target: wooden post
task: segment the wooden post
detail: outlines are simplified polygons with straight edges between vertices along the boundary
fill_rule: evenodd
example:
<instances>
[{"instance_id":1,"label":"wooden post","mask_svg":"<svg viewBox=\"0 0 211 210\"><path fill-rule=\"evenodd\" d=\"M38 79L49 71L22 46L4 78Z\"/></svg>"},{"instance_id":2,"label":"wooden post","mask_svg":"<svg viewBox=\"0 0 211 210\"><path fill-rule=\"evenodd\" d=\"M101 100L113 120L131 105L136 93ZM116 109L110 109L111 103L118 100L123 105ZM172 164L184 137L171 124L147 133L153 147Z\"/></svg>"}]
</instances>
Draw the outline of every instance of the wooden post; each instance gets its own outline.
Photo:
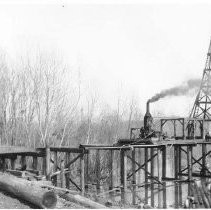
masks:
<instances>
[{"instance_id":1,"label":"wooden post","mask_svg":"<svg viewBox=\"0 0 211 210\"><path fill-rule=\"evenodd\" d=\"M158 153L157 158L157 163L158 177L159 182L160 182L162 181L162 178L160 170L161 172L161 152L160 148L157 148L157 155ZM158 186L158 208L162 208L161 204L160 200L161 202L161 184L159 183Z\"/></svg>"},{"instance_id":2,"label":"wooden post","mask_svg":"<svg viewBox=\"0 0 211 210\"><path fill-rule=\"evenodd\" d=\"M133 148L132 151L132 174L133 172L132 181L132 189L133 187L132 196L132 204L135 205L136 203L136 174L135 169L136 171L135 156L135 148Z\"/></svg>"},{"instance_id":3,"label":"wooden post","mask_svg":"<svg viewBox=\"0 0 211 210\"><path fill-rule=\"evenodd\" d=\"M174 173L175 173L174 177L177 181L178 177L178 146L174 145Z\"/></svg>"},{"instance_id":4,"label":"wooden post","mask_svg":"<svg viewBox=\"0 0 211 210\"><path fill-rule=\"evenodd\" d=\"M142 149L140 148L138 148L137 159L137 161L140 165L142 161L141 155L142 153L141 154ZM144 172L140 170L142 169L139 169L138 174L138 180L137 181L138 185L140 185L142 181L141 178L142 178L141 173L142 173Z\"/></svg>"},{"instance_id":5,"label":"wooden post","mask_svg":"<svg viewBox=\"0 0 211 210\"><path fill-rule=\"evenodd\" d=\"M205 122L203 118L202 123L202 135L201 133L203 141L205 138L205 130L204 126L205 126L204 122Z\"/></svg>"},{"instance_id":6,"label":"wooden post","mask_svg":"<svg viewBox=\"0 0 211 210\"><path fill-rule=\"evenodd\" d=\"M206 166L206 157L207 149L206 144L202 144L202 175L206 175L206 168L205 170Z\"/></svg>"},{"instance_id":7,"label":"wooden post","mask_svg":"<svg viewBox=\"0 0 211 210\"><path fill-rule=\"evenodd\" d=\"M176 139L176 120L173 120L174 130L174 136Z\"/></svg>"},{"instance_id":8,"label":"wooden post","mask_svg":"<svg viewBox=\"0 0 211 210\"><path fill-rule=\"evenodd\" d=\"M43 175L46 175L46 153L42 158L42 171Z\"/></svg>"},{"instance_id":9,"label":"wooden post","mask_svg":"<svg viewBox=\"0 0 211 210\"><path fill-rule=\"evenodd\" d=\"M21 166L22 170L26 170L27 166L26 165L26 157L27 156L23 155L21 157Z\"/></svg>"},{"instance_id":10,"label":"wooden post","mask_svg":"<svg viewBox=\"0 0 211 210\"><path fill-rule=\"evenodd\" d=\"M120 152L120 171L121 187L121 200L124 204L126 202L126 198L125 194L127 187L127 160L126 151L122 149Z\"/></svg>"},{"instance_id":11,"label":"wooden post","mask_svg":"<svg viewBox=\"0 0 211 210\"><path fill-rule=\"evenodd\" d=\"M110 150L109 153L110 153L109 157L110 155L109 160L109 190L112 190L113 188L113 180L114 174L113 163L114 159L113 161L114 155L114 150Z\"/></svg>"},{"instance_id":12,"label":"wooden post","mask_svg":"<svg viewBox=\"0 0 211 210\"><path fill-rule=\"evenodd\" d=\"M195 141L195 137L196 131L195 133L196 127L196 122L194 118L193 123L193 129L194 127L193 132L193 138Z\"/></svg>"},{"instance_id":13,"label":"wooden post","mask_svg":"<svg viewBox=\"0 0 211 210\"><path fill-rule=\"evenodd\" d=\"M4 157L2 157L2 170L5 171L6 169L6 161Z\"/></svg>"},{"instance_id":14,"label":"wooden post","mask_svg":"<svg viewBox=\"0 0 211 210\"><path fill-rule=\"evenodd\" d=\"M154 177L154 167L155 167L153 155L154 155L154 148L151 148L151 155L150 153L151 157L151 176ZM151 178L151 206L154 207L154 187L153 178Z\"/></svg>"},{"instance_id":15,"label":"wooden post","mask_svg":"<svg viewBox=\"0 0 211 210\"><path fill-rule=\"evenodd\" d=\"M46 166L45 170L46 168L45 176L46 174L46 179L49 180L50 180L50 157L51 159L50 154L50 147L48 146L47 145L45 149L46 151L46 159L45 157L46 165Z\"/></svg>"},{"instance_id":16,"label":"wooden post","mask_svg":"<svg viewBox=\"0 0 211 210\"><path fill-rule=\"evenodd\" d=\"M182 168L180 167L182 167L182 163L181 150L181 146L178 146L178 168L179 178L181 175L180 176Z\"/></svg>"},{"instance_id":17,"label":"wooden post","mask_svg":"<svg viewBox=\"0 0 211 210\"><path fill-rule=\"evenodd\" d=\"M53 162L54 160L53 168L53 172L56 172L57 171L58 163L57 155L57 151L53 151ZM53 183L56 187L57 185L57 176L54 176L53 179Z\"/></svg>"},{"instance_id":18,"label":"wooden post","mask_svg":"<svg viewBox=\"0 0 211 210\"><path fill-rule=\"evenodd\" d=\"M15 170L15 166L16 156L12 157L11 158L11 169L14 170Z\"/></svg>"},{"instance_id":19,"label":"wooden post","mask_svg":"<svg viewBox=\"0 0 211 210\"><path fill-rule=\"evenodd\" d=\"M166 182L163 182L163 207L164 209L167 208L167 200L166 197L167 199L166 194Z\"/></svg>"},{"instance_id":20,"label":"wooden post","mask_svg":"<svg viewBox=\"0 0 211 210\"><path fill-rule=\"evenodd\" d=\"M38 166L38 157L37 156L33 156L33 160L32 165L33 170L37 170Z\"/></svg>"},{"instance_id":21,"label":"wooden post","mask_svg":"<svg viewBox=\"0 0 211 210\"><path fill-rule=\"evenodd\" d=\"M163 133L163 120L161 118L160 123L161 126L160 127L160 132Z\"/></svg>"},{"instance_id":22,"label":"wooden post","mask_svg":"<svg viewBox=\"0 0 211 210\"><path fill-rule=\"evenodd\" d=\"M69 179L70 177L70 173L68 173L65 175L66 179L66 188L69 189L70 187L70 183ZM70 160L70 154L71 153L67 152L65 154L65 164L68 164ZM68 168L68 171L70 171L70 165Z\"/></svg>"},{"instance_id":23,"label":"wooden post","mask_svg":"<svg viewBox=\"0 0 211 210\"><path fill-rule=\"evenodd\" d=\"M187 158L188 172L188 180L191 181L192 179L192 146L187 146Z\"/></svg>"},{"instance_id":24,"label":"wooden post","mask_svg":"<svg viewBox=\"0 0 211 210\"><path fill-rule=\"evenodd\" d=\"M89 176L89 155L88 152L85 156L85 191L88 192L88 188Z\"/></svg>"},{"instance_id":25,"label":"wooden post","mask_svg":"<svg viewBox=\"0 0 211 210\"><path fill-rule=\"evenodd\" d=\"M101 192L100 191L100 177L101 179L100 170L100 156L98 148L96 151L96 166L95 164L96 172L96 185L97 193Z\"/></svg>"},{"instance_id":26,"label":"wooden post","mask_svg":"<svg viewBox=\"0 0 211 210\"><path fill-rule=\"evenodd\" d=\"M162 179L162 178L161 169L162 171L161 164L162 160L161 157L162 159L161 152L160 148L157 148L157 153L158 153L157 157L157 161L158 175L158 179L161 183Z\"/></svg>"},{"instance_id":27,"label":"wooden post","mask_svg":"<svg viewBox=\"0 0 211 210\"><path fill-rule=\"evenodd\" d=\"M148 148L143 149L145 150L145 204L148 204Z\"/></svg>"},{"instance_id":28,"label":"wooden post","mask_svg":"<svg viewBox=\"0 0 211 210\"><path fill-rule=\"evenodd\" d=\"M65 170L65 164L64 160L61 160L60 166L61 170L60 176L61 182L61 187L63 188L67 187L66 186L65 180L66 182L65 177L65 173L64 168Z\"/></svg>"},{"instance_id":29,"label":"wooden post","mask_svg":"<svg viewBox=\"0 0 211 210\"><path fill-rule=\"evenodd\" d=\"M179 204L178 199L178 186L176 182L174 187L175 189L174 188L175 192L175 208L179 208L178 202Z\"/></svg>"},{"instance_id":30,"label":"wooden post","mask_svg":"<svg viewBox=\"0 0 211 210\"><path fill-rule=\"evenodd\" d=\"M85 169L84 165L85 167L84 160L84 152L80 159L81 175L80 173L81 177L81 194L84 195L85 191L85 178L84 177L85 173Z\"/></svg>"},{"instance_id":31,"label":"wooden post","mask_svg":"<svg viewBox=\"0 0 211 210\"><path fill-rule=\"evenodd\" d=\"M178 182L179 194L179 204L181 207L183 202L182 197L182 187L180 182ZM188 182L188 188L189 186L190 182L189 184Z\"/></svg>"},{"instance_id":32,"label":"wooden post","mask_svg":"<svg viewBox=\"0 0 211 210\"><path fill-rule=\"evenodd\" d=\"M165 179L166 177L166 158L167 160L166 151L166 146L163 146L162 155L162 178Z\"/></svg>"},{"instance_id":33,"label":"wooden post","mask_svg":"<svg viewBox=\"0 0 211 210\"><path fill-rule=\"evenodd\" d=\"M185 140L186 139L185 130L185 119L183 117L183 139Z\"/></svg>"}]
</instances>

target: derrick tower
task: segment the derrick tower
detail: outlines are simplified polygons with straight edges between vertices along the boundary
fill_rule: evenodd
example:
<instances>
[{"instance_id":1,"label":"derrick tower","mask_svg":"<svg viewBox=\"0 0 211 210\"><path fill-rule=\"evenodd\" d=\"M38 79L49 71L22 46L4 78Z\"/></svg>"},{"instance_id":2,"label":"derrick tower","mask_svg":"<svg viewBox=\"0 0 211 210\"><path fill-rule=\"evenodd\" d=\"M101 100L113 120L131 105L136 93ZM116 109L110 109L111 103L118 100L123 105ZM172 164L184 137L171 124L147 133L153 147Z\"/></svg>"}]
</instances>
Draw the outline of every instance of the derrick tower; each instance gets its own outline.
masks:
<instances>
[{"instance_id":1,"label":"derrick tower","mask_svg":"<svg viewBox=\"0 0 211 210\"><path fill-rule=\"evenodd\" d=\"M191 118L200 119L207 121L211 121L211 39L207 55L206 63L205 64L205 68L204 68L201 82L199 90L197 95L192 109L189 117ZM192 136L194 127L193 122L194 121L190 121L188 124L188 132L189 136Z\"/></svg>"}]
</instances>

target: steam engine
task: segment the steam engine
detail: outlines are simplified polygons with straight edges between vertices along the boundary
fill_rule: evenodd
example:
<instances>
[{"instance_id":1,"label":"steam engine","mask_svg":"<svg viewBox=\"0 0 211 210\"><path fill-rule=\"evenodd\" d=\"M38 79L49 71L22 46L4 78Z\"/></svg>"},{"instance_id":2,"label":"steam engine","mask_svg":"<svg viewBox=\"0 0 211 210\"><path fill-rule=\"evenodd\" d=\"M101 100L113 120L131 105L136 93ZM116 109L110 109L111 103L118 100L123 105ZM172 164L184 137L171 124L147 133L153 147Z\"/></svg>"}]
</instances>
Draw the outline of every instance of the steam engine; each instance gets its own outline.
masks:
<instances>
[{"instance_id":1,"label":"steam engine","mask_svg":"<svg viewBox=\"0 0 211 210\"><path fill-rule=\"evenodd\" d=\"M131 134L133 130L137 130L140 131L137 137L135 137L135 138L131 136L130 139L119 139L116 145L129 144L139 143L144 144L150 144L152 143L151 138L153 137L157 137L158 132L154 130L153 129L153 118L151 114L150 113L150 100L148 100L146 106L146 112L144 118L144 126L140 128L131 128Z\"/></svg>"}]
</instances>

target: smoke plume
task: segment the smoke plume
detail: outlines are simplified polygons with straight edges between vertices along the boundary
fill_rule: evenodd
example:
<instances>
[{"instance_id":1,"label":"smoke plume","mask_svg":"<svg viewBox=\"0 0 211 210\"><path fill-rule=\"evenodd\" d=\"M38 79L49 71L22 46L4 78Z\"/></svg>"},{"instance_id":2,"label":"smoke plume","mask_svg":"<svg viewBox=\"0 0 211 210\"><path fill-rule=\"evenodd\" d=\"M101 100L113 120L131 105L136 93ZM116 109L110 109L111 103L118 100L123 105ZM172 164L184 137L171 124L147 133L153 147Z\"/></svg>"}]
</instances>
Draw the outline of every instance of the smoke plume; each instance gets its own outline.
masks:
<instances>
[{"instance_id":1,"label":"smoke plume","mask_svg":"<svg viewBox=\"0 0 211 210\"><path fill-rule=\"evenodd\" d=\"M187 81L182 84L183 85L178 86L168 89L164 90L159 93L158 93L152 97L149 101L151 102L155 102L161 99L162 98L169 96L175 96L184 95L188 94L189 91L195 88L198 88L200 86L201 80L199 79L191 79Z\"/></svg>"}]
</instances>

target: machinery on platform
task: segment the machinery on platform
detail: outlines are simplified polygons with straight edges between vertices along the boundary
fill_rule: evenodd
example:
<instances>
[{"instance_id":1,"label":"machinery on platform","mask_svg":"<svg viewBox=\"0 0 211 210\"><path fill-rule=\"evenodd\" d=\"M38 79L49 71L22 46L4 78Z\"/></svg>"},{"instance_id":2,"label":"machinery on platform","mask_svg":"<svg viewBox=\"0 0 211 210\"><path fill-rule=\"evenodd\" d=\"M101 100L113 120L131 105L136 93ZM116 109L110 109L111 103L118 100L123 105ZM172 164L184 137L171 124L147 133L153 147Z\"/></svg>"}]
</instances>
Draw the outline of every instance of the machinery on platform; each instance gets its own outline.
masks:
<instances>
[{"instance_id":1,"label":"machinery on platform","mask_svg":"<svg viewBox=\"0 0 211 210\"><path fill-rule=\"evenodd\" d=\"M161 132L153 130L153 118L150 112L150 100L148 100L146 104L146 111L143 122L144 122L143 127L139 128L131 128L130 137L130 139L119 139L116 145L120 145L137 144L152 144L152 138L158 140L161 135ZM134 132L138 133L136 134L138 135L134 135Z\"/></svg>"}]
</instances>

